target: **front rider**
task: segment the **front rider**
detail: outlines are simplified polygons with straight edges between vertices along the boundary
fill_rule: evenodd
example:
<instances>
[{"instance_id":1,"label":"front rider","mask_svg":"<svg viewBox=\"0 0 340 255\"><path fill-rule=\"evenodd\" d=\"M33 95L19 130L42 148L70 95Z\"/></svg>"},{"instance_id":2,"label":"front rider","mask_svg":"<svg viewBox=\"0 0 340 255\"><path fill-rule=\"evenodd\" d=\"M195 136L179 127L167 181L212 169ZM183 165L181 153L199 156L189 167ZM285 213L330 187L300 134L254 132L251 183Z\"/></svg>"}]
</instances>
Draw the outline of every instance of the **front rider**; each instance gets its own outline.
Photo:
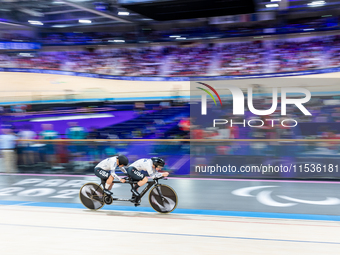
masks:
<instances>
[{"instance_id":1,"label":"front rider","mask_svg":"<svg viewBox=\"0 0 340 255\"><path fill-rule=\"evenodd\" d=\"M148 179L141 171L147 171L150 177L154 179L162 177L166 177L170 174L167 172L161 173L157 172L162 169L164 167L165 163L166 162L162 159L157 157L152 157L151 159L143 158L138 160L134 162L126 169L127 173L133 181L138 181L138 183L133 187L131 191L134 195L135 196L137 201L140 196L139 192L136 190L140 187L147 183Z\"/></svg>"},{"instance_id":2,"label":"front rider","mask_svg":"<svg viewBox=\"0 0 340 255\"><path fill-rule=\"evenodd\" d=\"M114 178L117 178L120 182L124 183L125 181L126 180L121 178L114 172L118 165L122 171L122 172L126 173L126 169L123 167L128 165L129 161L127 157L123 155L118 155L116 156L110 157L105 159L98 164L96 166L94 170L95 175L106 182L105 184L104 191L107 195L111 195L113 194L110 190L112 189L113 183Z\"/></svg>"}]
</instances>

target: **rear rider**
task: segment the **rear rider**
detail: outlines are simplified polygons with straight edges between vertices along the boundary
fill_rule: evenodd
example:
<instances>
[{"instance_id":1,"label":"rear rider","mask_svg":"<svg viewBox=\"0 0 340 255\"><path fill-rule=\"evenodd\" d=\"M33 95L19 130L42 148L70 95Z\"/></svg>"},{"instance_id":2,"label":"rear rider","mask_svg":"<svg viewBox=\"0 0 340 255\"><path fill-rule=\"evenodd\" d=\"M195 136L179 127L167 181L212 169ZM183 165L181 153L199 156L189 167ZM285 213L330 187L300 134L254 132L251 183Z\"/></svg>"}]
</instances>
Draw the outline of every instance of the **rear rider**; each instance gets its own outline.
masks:
<instances>
[{"instance_id":1,"label":"rear rider","mask_svg":"<svg viewBox=\"0 0 340 255\"><path fill-rule=\"evenodd\" d=\"M131 179L135 181L139 181L133 188L131 191L134 195L136 198L136 202L140 196L139 192L136 190L140 187L147 183L148 179L141 171L147 171L150 177L154 179L162 177L166 177L170 174L167 172L161 173L157 172L162 169L164 167L165 163L166 162L162 159L157 157L153 157L150 159L143 158L136 161L129 166L126 170Z\"/></svg>"},{"instance_id":2,"label":"rear rider","mask_svg":"<svg viewBox=\"0 0 340 255\"><path fill-rule=\"evenodd\" d=\"M122 172L126 173L124 166L127 166L129 161L127 157L123 155L118 155L116 156L110 157L105 159L98 164L96 166L94 170L95 175L106 182L105 184L104 191L107 195L112 195L111 188L112 190L113 182L114 178L117 178L120 182L124 183L125 181L126 180L121 178L114 172L118 165L122 171Z\"/></svg>"}]
</instances>

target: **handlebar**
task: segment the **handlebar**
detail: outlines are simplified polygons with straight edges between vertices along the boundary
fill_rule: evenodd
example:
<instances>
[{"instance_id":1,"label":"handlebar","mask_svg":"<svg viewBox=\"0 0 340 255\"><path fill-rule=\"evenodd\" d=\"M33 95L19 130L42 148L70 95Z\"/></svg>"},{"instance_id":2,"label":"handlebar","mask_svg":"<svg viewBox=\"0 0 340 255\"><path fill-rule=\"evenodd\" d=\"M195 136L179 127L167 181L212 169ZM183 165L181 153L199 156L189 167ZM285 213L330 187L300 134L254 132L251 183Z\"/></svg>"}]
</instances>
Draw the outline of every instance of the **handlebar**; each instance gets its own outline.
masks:
<instances>
[{"instance_id":1,"label":"handlebar","mask_svg":"<svg viewBox=\"0 0 340 255\"><path fill-rule=\"evenodd\" d=\"M163 176L161 177L153 179L156 180L162 179L167 180L168 178Z\"/></svg>"},{"instance_id":2,"label":"handlebar","mask_svg":"<svg viewBox=\"0 0 340 255\"><path fill-rule=\"evenodd\" d=\"M137 181L133 181L130 177L127 176L122 178L123 179L125 179L127 183L134 182L139 182ZM161 179L166 180L169 178L162 176L161 177L150 180L147 182L157 181ZM119 181L114 181L114 183L119 183Z\"/></svg>"}]
</instances>

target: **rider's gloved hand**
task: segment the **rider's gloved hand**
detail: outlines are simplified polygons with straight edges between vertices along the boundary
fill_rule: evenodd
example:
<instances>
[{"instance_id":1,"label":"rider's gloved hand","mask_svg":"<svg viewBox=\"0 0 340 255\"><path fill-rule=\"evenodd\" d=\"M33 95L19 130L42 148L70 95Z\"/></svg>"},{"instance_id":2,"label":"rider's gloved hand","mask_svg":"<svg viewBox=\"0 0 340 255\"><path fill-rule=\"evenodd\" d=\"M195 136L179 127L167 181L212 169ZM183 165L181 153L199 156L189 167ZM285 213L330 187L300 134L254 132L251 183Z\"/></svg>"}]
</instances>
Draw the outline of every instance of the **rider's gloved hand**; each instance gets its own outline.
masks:
<instances>
[{"instance_id":1,"label":"rider's gloved hand","mask_svg":"<svg viewBox=\"0 0 340 255\"><path fill-rule=\"evenodd\" d=\"M127 180L123 178L121 179L120 180L121 183L125 183L126 181Z\"/></svg>"},{"instance_id":2,"label":"rider's gloved hand","mask_svg":"<svg viewBox=\"0 0 340 255\"><path fill-rule=\"evenodd\" d=\"M163 172L162 175L163 177L167 177L169 174L169 172Z\"/></svg>"}]
</instances>

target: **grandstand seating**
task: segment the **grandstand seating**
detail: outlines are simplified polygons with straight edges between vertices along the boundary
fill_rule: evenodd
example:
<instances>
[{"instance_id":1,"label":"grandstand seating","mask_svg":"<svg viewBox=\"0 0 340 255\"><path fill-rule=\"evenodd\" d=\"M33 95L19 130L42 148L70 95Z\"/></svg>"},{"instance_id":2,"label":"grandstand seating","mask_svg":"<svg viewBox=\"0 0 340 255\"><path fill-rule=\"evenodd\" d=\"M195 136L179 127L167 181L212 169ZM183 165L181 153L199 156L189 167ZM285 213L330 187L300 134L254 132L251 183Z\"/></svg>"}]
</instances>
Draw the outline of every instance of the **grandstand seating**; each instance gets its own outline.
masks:
<instances>
[{"instance_id":1,"label":"grandstand seating","mask_svg":"<svg viewBox=\"0 0 340 255\"><path fill-rule=\"evenodd\" d=\"M279 72L290 72L338 67L340 63L340 36L327 36L323 37L313 37L291 38L280 40L252 41L239 43L232 43L200 44L182 47L176 46L133 48L127 48L123 50L116 48L94 51L96 52L74 51L52 52L45 51L30 56L5 52L0 54L0 67L7 68L22 68L55 70L125 76L194 76L239 75L255 74Z\"/></svg>"}]
</instances>

